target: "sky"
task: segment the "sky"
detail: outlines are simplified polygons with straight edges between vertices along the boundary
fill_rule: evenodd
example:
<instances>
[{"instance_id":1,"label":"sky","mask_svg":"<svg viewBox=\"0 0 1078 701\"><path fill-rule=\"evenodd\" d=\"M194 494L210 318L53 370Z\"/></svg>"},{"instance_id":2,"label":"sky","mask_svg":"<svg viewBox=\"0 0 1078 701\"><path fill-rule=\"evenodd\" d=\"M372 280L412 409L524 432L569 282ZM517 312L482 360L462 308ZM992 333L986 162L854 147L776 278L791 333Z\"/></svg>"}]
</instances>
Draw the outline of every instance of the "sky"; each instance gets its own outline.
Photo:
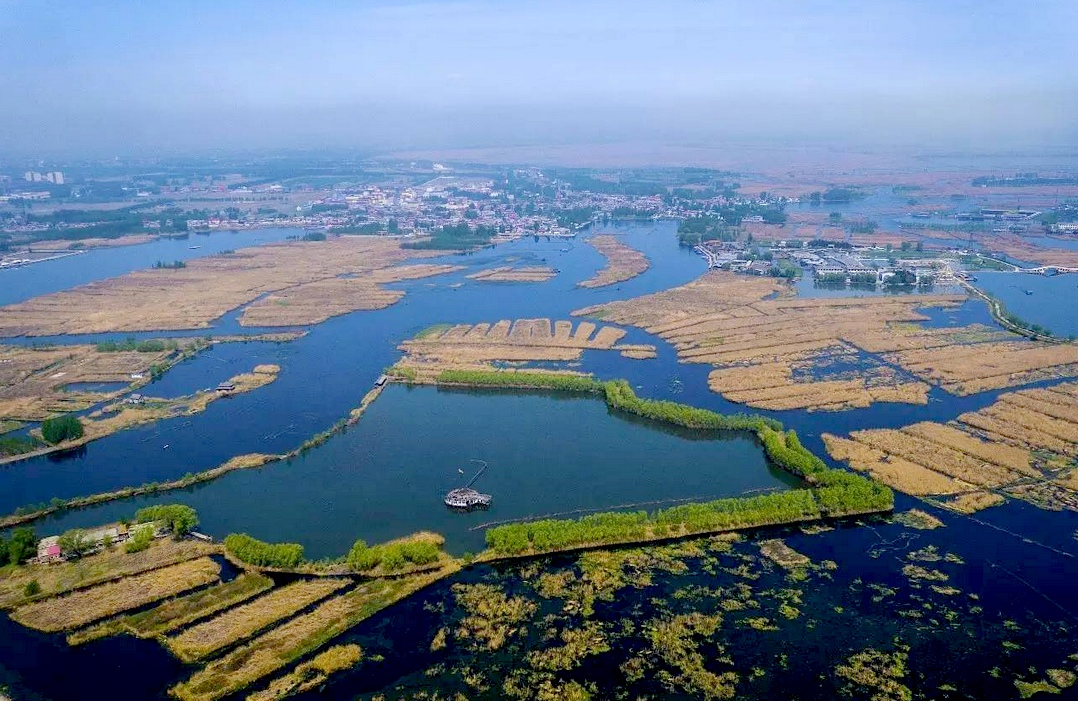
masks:
<instances>
[{"instance_id":1,"label":"sky","mask_svg":"<svg viewBox=\"0 0 1078 701\"><path fill-rule=\"evenodd\" d=\"M501 0L469 2L327 2L315 0L144 2L0 0L0 155L177 153L221 149L357 148L377 150L635 141L714 144L743 141L948 147L1073 146L1078 142L1078 71L1074 67L1074 40L1078 35L1078 1L882 1L618 2Z\"/></svg>"}]
</instances>

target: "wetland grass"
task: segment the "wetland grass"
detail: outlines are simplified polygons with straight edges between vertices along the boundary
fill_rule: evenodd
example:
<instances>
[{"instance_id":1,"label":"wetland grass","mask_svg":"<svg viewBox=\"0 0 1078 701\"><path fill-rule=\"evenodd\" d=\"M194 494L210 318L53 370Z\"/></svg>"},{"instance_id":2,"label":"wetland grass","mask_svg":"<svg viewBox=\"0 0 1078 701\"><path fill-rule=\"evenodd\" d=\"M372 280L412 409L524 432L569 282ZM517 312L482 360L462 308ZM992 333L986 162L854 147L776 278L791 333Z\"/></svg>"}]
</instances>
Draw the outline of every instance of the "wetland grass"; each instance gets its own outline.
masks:
<instances>
[{"instance_id":1,"label":"wetland grass","mask_svg":"<svg viewBox=\"0 0 1078 701\"><path fill-rule=\"evenodd\" d=\"M147 549L131 555L120 548L114 548L75 560L51 564L28 564L15 569L0 579L0 609L10 609L32 599L40 599L166 567L220 552L220 546L193 540L158 539ZM39 594L28 596L26 590L29 582L38 582Z\"/></svg>"},{"instance_id":2,"label":"wetland grass","mask_svg":"<svg viewBox=\"0 0 1078 701\"><path fill-rule=\"evenodd\" d=\"M245 248L226 256L213 256L190 261L180 270L141 270L0 308L0 336L50 335L207 328L226 312L248 304L239 322L243 325L273 326L313 324L352 310L387 307L401 297L399 292L379 288L387 282L449 272L454 266L396 266L405 260L434 254L403 250L398 239L344 236L318 242L284 242Z\"/></svg>"},{"instance_id":3,"label":"wetland grass","mask_svg":"<svg viewBox=\"0 0 1078 701\"><path fill-rule=\"evenodd\" d=\"M592 277L580 283L579 287L592 288L602 287L631 279L643 273L650 267L650 263L644 254L625 244L612 235L596 235L586 241L607 259L607 265Z\"/></svg>"},{"instance_id":4,"label":"wetland grass","mask_svg":"<svg viewBox=\"0 0 1078 701\"><path fill-rule=\"evenodd\" d=\"M281 669L291 662L316 650L368 617L457 570L455 565L437 572L398 579L381 579L362 584L351 591L326 601L310 612L294 618L213 661L195 673L186 681L171 688L168 692L181 701L215 701L245 688L254 682Z\"/></svg>"},{"instance_id":5,"label":"wetland grass","mask_svg":"<svg viewBox=\"0 0 1078 701\"><path fill-rule=\"evenodd\" d=\"M216 617L193 626L165 640L167 647L178 657L186 662L202 659L231 644L249 637L279 621L291 616L349 584L351 580L320 578L309 580L302 580L272 591L250 602L229 610Z\"/></svg>"},{"instance_id":6,"label":"wetland grass","mask_svg":"<svg viewBox=\"0 0 1078 701\"><path fill-rule=\"evenodd\" d=\"M75 632L67 637L68 645L76 645L105 637L126 633L142 638L157 637L182 627L192 622L244 601L273 587L273 581L256 573L243 572L230 582L220 584L171 600L144 612L117 617Z\"/></svg>"},{"instance_id":7,"label":"wetland grass","mask_svg":"<svg viewBox=\"0 0 1078 701\"><path fill-rule=\"evenodd\" d=\"M467 275L466 278L484 282L502 282L527 283L544 282L552 278L556 274L555 270L547 266L525 266L519 267L505 266L485 270Z\"/></svg>"},{"instance_id":8,"label":"wetland grass","mask_svg":"<svg viewBox=\"0 0 1078 701\"><path fill-rule=\"evenodd\" d=\"M319 688L334 674L352 668L363 659L363 651L357 644L332 646L309 661L301 664L288 674L276 679L265 689L247 696L246 701L276 701Z\"/></svg>"},{"instance_id":9,"label":"wetland grass","mask_svg":"<svg viewBox=\"0 0 1078 701\"><path fill-rule=\"evenodd\" d=\"M34 602L16 609L11 615L12 619L25 626L48 632L70 630L116 614L152 603L216 581L220 572L220 566L209 558L199 558L71 593Z\"/></svg>"}]
</instances>

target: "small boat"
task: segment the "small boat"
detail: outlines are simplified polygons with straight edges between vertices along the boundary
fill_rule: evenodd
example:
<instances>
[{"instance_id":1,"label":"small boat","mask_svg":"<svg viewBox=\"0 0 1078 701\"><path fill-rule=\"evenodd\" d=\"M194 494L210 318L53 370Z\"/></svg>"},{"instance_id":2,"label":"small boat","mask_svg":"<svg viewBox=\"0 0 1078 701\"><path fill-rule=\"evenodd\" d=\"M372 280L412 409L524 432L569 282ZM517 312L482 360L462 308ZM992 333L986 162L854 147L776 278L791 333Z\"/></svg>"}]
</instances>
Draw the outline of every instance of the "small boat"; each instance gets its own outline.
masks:
<instances>
[{"instance_id":1,"label":"small boat","mask_svg":"<svg viewBox=\"0 0 1078 701\"><path fill-rule=\"evenodd\" d=\"M458 468L458 473L462 475L465 474L463 470L464 469Z\"/></svg>"},{"instance_id":2,"label":"small boat","mask_svg":"<svg viewBox=\"0 0 1078 701\"><path fill-rule=\"evenodd\" d=\"M201 246L199 245L189 246L189 250L196 250L201 248Z\"/></svg>"}]
</instances>

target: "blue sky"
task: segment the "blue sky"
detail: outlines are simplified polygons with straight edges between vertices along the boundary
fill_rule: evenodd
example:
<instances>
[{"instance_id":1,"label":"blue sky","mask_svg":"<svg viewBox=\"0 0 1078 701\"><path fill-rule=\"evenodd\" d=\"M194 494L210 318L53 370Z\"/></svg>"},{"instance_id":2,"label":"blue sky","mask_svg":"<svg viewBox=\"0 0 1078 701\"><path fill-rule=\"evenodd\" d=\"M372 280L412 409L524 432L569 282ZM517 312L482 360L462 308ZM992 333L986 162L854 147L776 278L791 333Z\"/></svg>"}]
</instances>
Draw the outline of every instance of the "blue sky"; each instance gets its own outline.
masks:
<instances>
[{"instance_id":1,"label":"blue sky","mask_svg":"<svg viewBox=\"0 0 1078 701\"><path fill-rule=\"evenodd\" d=\"M57 2L0 0L0 151L338 146L382 147L453 146L593 140L852 139L914 143L920 140L1025 143L1075 142L1078 83L1073 44L1078 33L1078 2L750 2L433 2L414 3L289 1L235 2Z\"/></svg>"}]
</instances>

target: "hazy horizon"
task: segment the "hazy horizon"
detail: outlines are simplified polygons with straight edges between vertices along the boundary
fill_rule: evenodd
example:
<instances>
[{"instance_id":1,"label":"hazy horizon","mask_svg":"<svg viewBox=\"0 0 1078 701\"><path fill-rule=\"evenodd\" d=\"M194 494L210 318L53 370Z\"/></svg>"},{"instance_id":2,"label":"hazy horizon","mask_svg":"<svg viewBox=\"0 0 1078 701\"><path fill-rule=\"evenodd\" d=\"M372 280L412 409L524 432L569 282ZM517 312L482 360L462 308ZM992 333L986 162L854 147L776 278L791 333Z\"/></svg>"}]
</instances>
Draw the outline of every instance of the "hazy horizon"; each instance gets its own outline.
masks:
<instances>
[{"instance_id":1,"label":"hazy horizon","mask_svg":"<svg viewBox=\"0 0 1078 701\"><path fill-rule=\"evenodd\" d=\"M1078 30L1078 7L1073 3L866 3L851 11L845 3L646 3L486 2L360 3L339 8L325 2L187 3L64 5L0 0L0 89L7 98L0 114L0 155L148 153L217 149L361 148L383 151L629 141L712 144L742 141L828 145L945 148L1073 147L1078 141L1078 78L1067 60L1067 47Z\"/></svg>"}]
</instances>

